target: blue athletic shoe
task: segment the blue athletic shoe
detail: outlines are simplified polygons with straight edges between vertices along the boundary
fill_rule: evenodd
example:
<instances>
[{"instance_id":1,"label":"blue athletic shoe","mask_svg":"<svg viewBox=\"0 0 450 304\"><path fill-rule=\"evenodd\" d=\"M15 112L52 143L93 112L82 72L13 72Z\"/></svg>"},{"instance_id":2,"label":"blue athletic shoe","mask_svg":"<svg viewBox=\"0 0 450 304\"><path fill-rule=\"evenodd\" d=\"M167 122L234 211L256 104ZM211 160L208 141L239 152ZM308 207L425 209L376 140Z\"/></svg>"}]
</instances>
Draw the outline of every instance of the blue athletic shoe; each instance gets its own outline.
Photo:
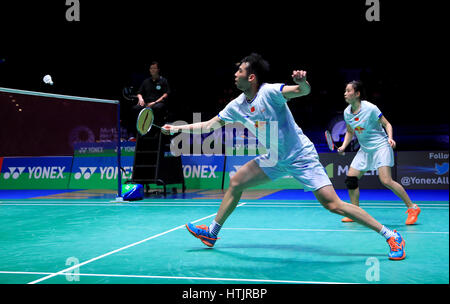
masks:
<instances>
[{"instance_id":1,"label":"blue athletic shoe","mask_svg":"<svg viewBox=\"0 0 450 304\"><path fill-rule=\"evenodd\" d=\"M405 242L404 240L399 233L395 230L394 231L397 235L388 239L387 242L389 244L390 248L389 259L394 260L400 260L404 259L406 255L405 248Z\"/></svg>"},{"instance_id":2,"label":"blue athletic shoe","mask_svg":"<svg viewBox=\"0 0 450 304\"><path fill-rule=\"evenodd\" d=\"M209 231L209 227L205 225L201 225L195 226L191 223L187 223L185 226L191 234L197 238L199 238L203 243L209 247L213 247L215 243L218 238L211 235Z\"/></svg>"}]
</instances>

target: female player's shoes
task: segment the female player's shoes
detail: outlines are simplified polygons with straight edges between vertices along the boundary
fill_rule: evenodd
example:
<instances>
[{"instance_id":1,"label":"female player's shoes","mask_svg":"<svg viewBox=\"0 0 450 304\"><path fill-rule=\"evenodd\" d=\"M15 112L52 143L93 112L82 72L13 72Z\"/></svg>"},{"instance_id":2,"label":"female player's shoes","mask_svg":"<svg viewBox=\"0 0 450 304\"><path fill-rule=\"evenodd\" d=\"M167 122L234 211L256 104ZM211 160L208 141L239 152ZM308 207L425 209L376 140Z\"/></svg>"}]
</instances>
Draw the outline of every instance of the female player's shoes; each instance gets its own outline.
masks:
<instances>
[{"instance_id":1,"label":"female player's shoes","mask_svg":"<svg viewBox=\"0 0 450 304\"><path fill-rule=\"evenodd\" d=\"M353 220L347 217L344 217L344 219L343 217L341 221L344 222L355 222Z\"/></svg>"},{"instance_id":2,"label":"female player's shoes","mask_svg":"<svg viewBox=\"0 0 450 304\"><path fill-rule=\"evenodd\" d=\"M388 239L387 242L390 247L389 259L394 260L400 260L404 259L406 255L405 248L405 242L404 240L399 233L395 230L393 231L397 234L396 235Z\"/></svg>"},{"instance_id":3,"label":"female player's shoes","mask_svg":"<svg viewBox=\"0 0 450 304\"><path fill-rule=\"evenodd\" d=\"M413 224L417 221L418 217L419 213L420 215L421 209L416 205L415 204L415 208L408 208L406 212L407 214L408 212L408 216L406 221L406 225L411 225Z\"/></svg>"},{"instance_id":4,"label":"female player's shoes","mask_svg":"<svg viewBox=\"0 0 450 304\"><path fill-rule=\"evenodd\" d=\"M187 223L185 226L191 234L197 238L199 238L203 243L209 247L213 247L215 243L218 238L211 235L209 231L209 227L205 225L199 225L195 226L191 223Z\"/></svg>"},{"instance_id":5,"label":"female player's shoes","mask_svg":"<svg viewBox=\"0 0 450 304\"><path fill-rule=\"evenodd\" d=\"M408 208L406 212L408 215L406 222L406 225L411 225L415 224L421 211L421 209L416 205L415 204L415 208ZM345 223L351 222L355 222L353 220L347 217L343 217L341 221Z\"/></svg>"}]
</instances>

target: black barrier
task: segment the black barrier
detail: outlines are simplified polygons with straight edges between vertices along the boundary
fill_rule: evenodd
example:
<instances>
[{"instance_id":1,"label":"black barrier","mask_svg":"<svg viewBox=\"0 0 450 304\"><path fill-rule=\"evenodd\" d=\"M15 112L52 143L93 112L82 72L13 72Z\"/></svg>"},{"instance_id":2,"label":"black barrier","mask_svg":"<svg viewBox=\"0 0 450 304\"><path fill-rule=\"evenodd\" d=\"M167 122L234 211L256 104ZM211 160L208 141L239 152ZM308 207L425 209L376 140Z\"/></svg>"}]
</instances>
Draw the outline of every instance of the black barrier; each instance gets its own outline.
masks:
<instances>
[{"instance_id":1,"label":"black barrier","mask_svg":"<svg viewBox=\"0 0 450 304\"><path fill-rule=\"evenodd\" d=\"M398 152L397 167L397 180L406 190L411 189L449 189L449 175L448 171L449 167L449 151L417 151L411 152L407 151L403 152Z\"/></svg>"},{"instance_id":2,"label":"black barrier","mask_svg":"<svg viewBox=\"0 0 450 304\"><path fill-rule=\"evenodd\" d=\"M346 152L344 156L337 153L319 153L321 163L325 168L330 179L336 189L347 189L345 183L345 179L351 163L357 152ZM363 175L359 181L360 187L364 189L386 189L379 180L378 173L377 169L372 171L368 171ZM395 178L395 165L392 171Z\"/></svg>"},{"instance_id":3,"label":"black barrier","mask_svg":"<svg viewBox=\"0 0 450 304\"><path fill-rule=\"evenodd\" d=\"M400 151L395 153L395 164L391 171L394 180L401 184L406 190L411 189L449 189L449 151ZM344 156L334 153L320 153L320 161L325 168L333 184L336 189L346 189L345 178L351 163L357 152L347 152ZM377 170L366 172L359 181L360 187L366 189L386 189L379 180Z\"/></svg>"}]
</instances>

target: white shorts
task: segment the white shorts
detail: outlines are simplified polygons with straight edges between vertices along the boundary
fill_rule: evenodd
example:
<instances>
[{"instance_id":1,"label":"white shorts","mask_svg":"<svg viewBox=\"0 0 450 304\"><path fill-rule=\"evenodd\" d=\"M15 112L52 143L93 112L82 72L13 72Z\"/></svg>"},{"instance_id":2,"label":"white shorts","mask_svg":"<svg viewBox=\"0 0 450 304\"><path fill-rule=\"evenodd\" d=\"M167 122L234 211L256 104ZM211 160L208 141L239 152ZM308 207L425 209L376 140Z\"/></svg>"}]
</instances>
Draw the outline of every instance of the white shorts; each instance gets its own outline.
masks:
<instances>
[{"instance_id":1,"label":"white shorts","mask_svg":"<svg viewBox=\"0 0 450 304\"><path fill-rule=\"evenodd\" d=\"M391 146L385 146L370 152L366 152L360 149L357 153L352 162L350 166L351 167L359 171L364 171L376 170L380 167L384 166L393 167L394 165L394 154L393 150Z\"/></svg>"},{"instance_id":2,"label":"white shorts","mask_svg":"<svg viewBox=\"0 0 450 304\"><path fill-rule=\"evenodd\" d=\"M262 161L267 160L268 156L267 154L256 157L255 160L268 177L273 180L289 175L293 177L302 184L305 192L310 191L315 191L327 185L331 185L332 184L322 164L320 163L318 154L315 151L306 156L299 157L293 160L278 161L274 166L264 166L259 163Z\"/></svg>"}]
</instances>

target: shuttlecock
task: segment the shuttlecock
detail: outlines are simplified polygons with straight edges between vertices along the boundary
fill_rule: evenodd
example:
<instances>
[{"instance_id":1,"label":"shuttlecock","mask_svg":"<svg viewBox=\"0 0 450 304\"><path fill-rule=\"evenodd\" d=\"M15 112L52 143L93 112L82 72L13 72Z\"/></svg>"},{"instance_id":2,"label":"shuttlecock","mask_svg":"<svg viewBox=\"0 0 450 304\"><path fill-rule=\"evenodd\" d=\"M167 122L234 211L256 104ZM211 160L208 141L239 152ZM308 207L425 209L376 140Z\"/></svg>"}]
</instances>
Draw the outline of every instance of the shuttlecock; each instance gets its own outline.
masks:
<instances>
[{"instance_id":1,"label":"shuttlecock","mask_svg":"<svg viewBox=\"0 0 450 304\"><path fill-rule=\"evenodd\" d=\"M52 79L50 75L45 75L43 79L44 83L48 84L53 85L53 83Z\"/></svg>"}]
</instances>

